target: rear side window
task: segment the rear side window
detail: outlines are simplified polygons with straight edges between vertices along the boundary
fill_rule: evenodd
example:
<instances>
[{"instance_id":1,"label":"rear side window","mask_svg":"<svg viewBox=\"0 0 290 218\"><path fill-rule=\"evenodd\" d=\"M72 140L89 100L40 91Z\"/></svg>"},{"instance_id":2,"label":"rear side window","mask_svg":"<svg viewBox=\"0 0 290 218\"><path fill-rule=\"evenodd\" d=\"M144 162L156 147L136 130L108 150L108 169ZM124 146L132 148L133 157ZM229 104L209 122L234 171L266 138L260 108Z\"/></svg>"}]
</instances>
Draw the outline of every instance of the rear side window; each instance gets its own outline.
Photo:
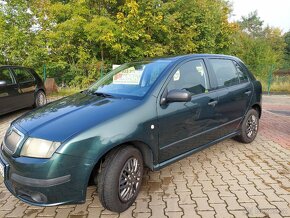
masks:
<instances>
[{"instance_id":1,"label":"rear side window","mask_svg":"<svg viewBox=\"0 0 290 218\"><path fill-rule=\"evenodd\" d=\"M8 69L0 69L0 80L5 81L6 81L7 86L8 85L13 84L15 84L15 81L13 76L10 70Z\"/></svg>"},{"instance_id":2,"label":"rear side window","mask_svg":"<svg viewBox=\"0 0 290 218\"><path fill-rule=\"evenodd\" d=\"M175 89L186 90L190 92L194 95L200 94L204 93L208 91L208 83L205 65L204 66L203 60L194 60L185 63L178 68L175 72L170 81L167 87L169 91Z\"/></svg>"},{"instance_id":3,"label":"rear side window","mask_svg":"<svg viewBox=\"0 0 290 218\"><path fill-rule=\"evenodd\" d=\"M239 76L236 67L232 61L231 60L221 59L209 59L209 61L211 64L216 75L218 84L218 87L227 87L239 84Z\"/></svg>"},{"instance_id":4,"label":"rear side window","mask_svg":"<svg viewBox=\"0 0 290 218\"><path fill-rule=\"evenodd\" d=\"M29 71L25 69L17 68L18 69L13 69L16 75L18 82L21 82L19 83L25 82L34 81L34 77L32 75Z\"/></svg>"}]
</instances>

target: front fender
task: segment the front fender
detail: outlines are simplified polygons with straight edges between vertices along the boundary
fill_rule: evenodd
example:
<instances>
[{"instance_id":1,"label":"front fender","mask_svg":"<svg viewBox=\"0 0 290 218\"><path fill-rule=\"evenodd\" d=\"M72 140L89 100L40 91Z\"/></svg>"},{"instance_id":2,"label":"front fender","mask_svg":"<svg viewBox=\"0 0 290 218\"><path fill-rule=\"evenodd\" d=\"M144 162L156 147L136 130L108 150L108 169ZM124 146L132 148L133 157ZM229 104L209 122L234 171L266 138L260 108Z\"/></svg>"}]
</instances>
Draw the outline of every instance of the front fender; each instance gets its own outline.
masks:
<instances>
[{"instance_id":1,"label":"front fender","mask_svg":"<svg viewBox=\"0 0 290 218\"><path fill-rule=\"evenodd\" d=\"M58 153L81 157L97 162L105 154L110 150L119 145L127 142L136 141L140 141L148 145L156 158L158 151L158 127L156 111L156 98L151 98L151 99L135 109L114 118L106 121L75 136L64 143L57 151Z\"/></svg>"}]
</instances>

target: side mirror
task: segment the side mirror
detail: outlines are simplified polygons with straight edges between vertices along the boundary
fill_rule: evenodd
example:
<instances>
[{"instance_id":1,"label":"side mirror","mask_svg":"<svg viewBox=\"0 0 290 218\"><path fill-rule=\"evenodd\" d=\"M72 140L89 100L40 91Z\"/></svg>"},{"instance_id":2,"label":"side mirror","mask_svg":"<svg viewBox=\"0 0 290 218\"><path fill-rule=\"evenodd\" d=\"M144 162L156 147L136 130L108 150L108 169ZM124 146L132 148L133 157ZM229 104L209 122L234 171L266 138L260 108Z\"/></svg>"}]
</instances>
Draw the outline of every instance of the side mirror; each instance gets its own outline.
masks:
<instances>
[{"instance_id":1,"label":"side mirror","mask_svg":"<svg viewBox=\"0 0 290 218\"><path fill-rule=\"evenodd\" d=\"M6 81L4 80L0 80L0 87L3 87L7 85Z\"/></svg>"},{"instance_id":2,"label":"side mirror","mask_svg":"<svg viewBox=\"0 0 290 218\"><path fill-rule=\"evenodd\" d=\"M163 105L170 102L187 102L191 101L191 93L187 92L189 91L182 90L178 90L177 89L169 91L166 95L161 98L161 100L160 104Z\"/></svg>"}]
</instances>

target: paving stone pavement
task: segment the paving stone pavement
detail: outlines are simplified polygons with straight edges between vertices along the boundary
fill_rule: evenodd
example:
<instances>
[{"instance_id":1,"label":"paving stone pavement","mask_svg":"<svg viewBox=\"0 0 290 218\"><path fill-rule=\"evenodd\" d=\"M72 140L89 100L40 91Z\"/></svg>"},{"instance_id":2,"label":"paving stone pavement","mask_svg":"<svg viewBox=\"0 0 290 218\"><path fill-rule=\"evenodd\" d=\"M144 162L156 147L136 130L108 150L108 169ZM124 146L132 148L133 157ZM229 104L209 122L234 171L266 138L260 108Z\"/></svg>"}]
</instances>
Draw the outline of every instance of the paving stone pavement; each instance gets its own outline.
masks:
<instances>
[{"instance_id":1,"label":"paving stone pavement","mask_svg":"<svg viewBox=\"0 0 290 218\"><path fill-rule=\"evenodd\" d=\"M83 204L52 207L37 207L26 204L13 197L4 186L2 177L0 180L0 217L34 217L49 218L53 217L62 218L67 217L76 218L117 217L121 218L134 217L154 217L158 218L167 217L204 217L208 218L213 217L290 217L290 137L289 133L290 127L290 116L278 115L267 110L272 107L288 109L288 103L283 106L281 102L274 105L267 103L260 124L261 129L255 141L250 144L242 144L230 139L212 146L202 151L192 155L159 171L153 172L145 170L141 191L135 203L126 211L120 214L113 213L103 208L100 203L94 186L87 188L87 201ZM0 141L10 122L27 110L23 110L0 117Z\"/></svg>"}]
</instances>

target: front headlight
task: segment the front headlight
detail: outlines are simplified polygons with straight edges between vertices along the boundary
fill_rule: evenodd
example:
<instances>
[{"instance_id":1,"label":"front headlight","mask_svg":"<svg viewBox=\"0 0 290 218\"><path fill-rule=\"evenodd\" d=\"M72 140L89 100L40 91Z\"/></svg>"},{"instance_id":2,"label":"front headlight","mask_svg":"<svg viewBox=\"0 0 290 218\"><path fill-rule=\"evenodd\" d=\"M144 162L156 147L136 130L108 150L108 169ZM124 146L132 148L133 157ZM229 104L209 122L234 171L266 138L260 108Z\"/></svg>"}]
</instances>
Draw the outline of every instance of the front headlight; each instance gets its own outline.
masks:
<instances>
[{"instance_id":1,"label":"front headlight","mask_svg":"<svg viewBox=\"0 0 290 218\"><path fill-rule=\"evenodd\" d=\"M56 150L60 145L61 144L60 142L56 142L48 141L43 139L33 138L28 138L23 146L21 151L20 156L32 157L39 158L50 158Z\"/></svg>"}]
</instances>

